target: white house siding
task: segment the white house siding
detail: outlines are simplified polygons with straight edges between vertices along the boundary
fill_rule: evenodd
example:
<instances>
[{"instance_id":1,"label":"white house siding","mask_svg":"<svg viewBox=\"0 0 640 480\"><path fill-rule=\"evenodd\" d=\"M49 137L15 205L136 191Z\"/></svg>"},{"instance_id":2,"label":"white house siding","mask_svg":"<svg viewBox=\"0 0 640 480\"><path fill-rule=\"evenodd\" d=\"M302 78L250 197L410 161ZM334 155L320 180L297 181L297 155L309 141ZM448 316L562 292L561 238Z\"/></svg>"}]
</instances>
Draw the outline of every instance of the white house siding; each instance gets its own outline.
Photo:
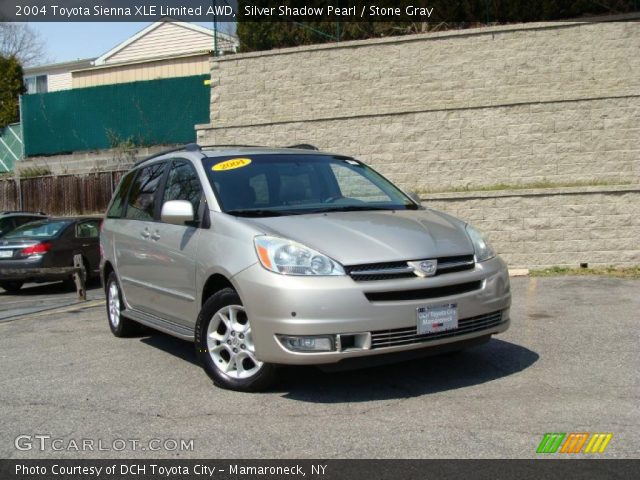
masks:
<instances>
[{"instance_id":1,"label":"white house siding","mask_svg":"<svg viewBox=\"0 0 640 480\"><path fill-rule=\"evenodd\" d=\"M73 85L71 72L65 72L63 73L53 74L49 74L47 79L48 85L48 91L51 92L63 90L71 89Z\"/></svg>"},{"instance_id":2,"label":"white house siding","mask_svg":"<svg viewBox=\"0 0 640 480\"><path fill-rule=\"evenodd\" d=\"M127 46L106 59L106 64L118 63L174 55L211 50L213 50L213 36L203 33L172 23L165 23Z\"/></svg>"},{"instance_id":3,"label":"white house siding","mask_svg":"<svg viewBox=\"0 0 640 480\"><path fill-rule=\"evenodd\" d=\"M210 70L209 54L202 54L180 58L174 58L148 62L142 62L131 64L90 69L73 72L73 88L79 88L156 79L209 74Z\"/></svg>"}]
</instances>

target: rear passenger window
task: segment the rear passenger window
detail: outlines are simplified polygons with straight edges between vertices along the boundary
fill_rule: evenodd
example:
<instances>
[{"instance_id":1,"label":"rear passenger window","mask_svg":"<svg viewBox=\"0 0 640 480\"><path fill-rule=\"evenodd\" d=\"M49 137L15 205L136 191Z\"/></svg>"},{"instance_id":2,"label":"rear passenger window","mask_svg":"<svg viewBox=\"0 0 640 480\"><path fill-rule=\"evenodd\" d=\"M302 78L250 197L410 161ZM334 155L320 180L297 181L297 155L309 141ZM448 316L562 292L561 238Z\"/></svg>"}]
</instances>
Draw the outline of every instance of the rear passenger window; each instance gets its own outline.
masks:
<instances>
[{"instance_id":1,"label":"rear passenger window","mask_svg":"<svg viewBox=\"0 0 640 480\"><path fill-rule=\"evenodd\" d=\"M99 238L99 226L100 222L96 220L91 221L84 222L76 224L76 238L82 239L93 238Z\"/></svg>"},{"instance_id":2,"label":"rear passenger window","mask_svg":"<svg viewBox=\"0 0 640 480\"><path fill-rule=\"evenodd\" d=\"M133 171L126 174L122 179L115 193L107 213L107 218L121 218L125 204L128 191L136 172Z\"/></svg>"},{"instance_id":3,"label":"rear passenger window","mask_svg":"<svg viewBox=\"0 0 640 480\"><path fill-rule=\"evenodd\" d=\"M196 172L192 166L186 162L174 163L168 175L163 200L164 202L174 200L185 200L190 202L193 206L194 214L197 216L202 195L202 189Z\"/></svg>"},{"instance_id":4,"label":"rear passenger window","mask_svg":"<svg viewBox=\"0 0 640 480\"><path fill-rule=\"evenodd\" d=\"M146 221L153 220L155 207L156 192L164 171L165 163L157 163L141 169L132 184L126 211L125 218L129 219L144 220Z\"/></svg>"}]
</instances>

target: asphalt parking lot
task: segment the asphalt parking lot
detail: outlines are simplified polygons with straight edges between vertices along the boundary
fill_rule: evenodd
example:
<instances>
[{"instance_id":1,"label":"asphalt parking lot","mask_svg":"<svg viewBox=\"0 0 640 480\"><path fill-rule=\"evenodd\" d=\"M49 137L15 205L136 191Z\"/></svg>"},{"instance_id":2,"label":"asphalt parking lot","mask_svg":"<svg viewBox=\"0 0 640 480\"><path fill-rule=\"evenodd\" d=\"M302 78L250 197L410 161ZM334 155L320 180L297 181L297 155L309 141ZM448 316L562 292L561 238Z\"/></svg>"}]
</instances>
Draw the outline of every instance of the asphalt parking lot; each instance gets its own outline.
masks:
<instances>
[{"instance_id":1,"label":"asphalt parking lot","mask_svg":"<svg viewBox=\"0 0 640 480\"><path fill-rule=\"evenodd\" d=\"M78 300L77 291L67 288L62 282L50 282L52 283L38 284L32 283L26 284L16 293L12 294L0 289L0 322L6 321L27 315L49 311L50 309L71 306L76 304ZM105 299L98 279L91 279L86 286L87 300Z\"/></svg>"},{"instance_id":2,"label":"asphalt parking lot","mask_svg":"<svg viewBox=\"0 0 640 480\"><path fill-rule=\"evenodd\" d=\"M132 458L453 458L532 458L544 432L612 432L613 438L603 456L640 458L640 426L639 281L599 277L565 277L543 278L513 277L514 300L511 329L482 346L455 356L434 357L371 369L327 374L313 368L287 368L278 387L265 394L241 394L214 387L197 364L192 345L158 333L132 339L115 339L109 332L103 306L94 301L7 319L0 323L0 406L1 458ZM14 439L19 436L49 435L63 450L40 449L37 440L31 449L17 450ZM193 440L193 450L148 450L149 439ZM83 439L100 440L105 450L79 452L68 446ZM117 439L128 441L124 451L113 448ZM0 294L0 310L5 310L7 297ZM140 441L132 452L130 439ZM30 299L26 289L19 299Z\"/></svg>"}]
</instances>

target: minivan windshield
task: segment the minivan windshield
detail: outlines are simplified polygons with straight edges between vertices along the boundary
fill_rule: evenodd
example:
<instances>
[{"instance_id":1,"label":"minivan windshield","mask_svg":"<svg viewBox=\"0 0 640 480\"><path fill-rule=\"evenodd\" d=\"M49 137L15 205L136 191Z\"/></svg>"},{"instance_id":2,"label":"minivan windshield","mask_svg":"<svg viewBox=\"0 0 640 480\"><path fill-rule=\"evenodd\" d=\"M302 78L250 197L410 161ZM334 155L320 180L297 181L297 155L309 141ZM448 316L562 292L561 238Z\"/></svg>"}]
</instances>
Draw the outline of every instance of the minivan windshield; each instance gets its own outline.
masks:
<instances>
[{"instance_id":1,"label":"minivan windshield","mask_svg":"<svg viewBox=\"0 0 640 480\"><path fill-rule=\"evenodd\" d=\"M359 161L346 157L317 154L251 154L235 156L213 157L203 159L203 165L223 211L232 215L247 216L272 216L341 211L394 210L417 209L418 205L382 176Z\"/></svg>"},{"instance_id":2,"label":"minivan windshield","mask_svg":"<svg viewBox=\"0 0 640 480\"><path fill-rule=\"evenodd\" d=\"M69 224L69 221L59 220L61 221L35 221L23 225L3 236L3 240L18 239L48 239L55 236L65 227Z\"/></svg>"}]
</instances>

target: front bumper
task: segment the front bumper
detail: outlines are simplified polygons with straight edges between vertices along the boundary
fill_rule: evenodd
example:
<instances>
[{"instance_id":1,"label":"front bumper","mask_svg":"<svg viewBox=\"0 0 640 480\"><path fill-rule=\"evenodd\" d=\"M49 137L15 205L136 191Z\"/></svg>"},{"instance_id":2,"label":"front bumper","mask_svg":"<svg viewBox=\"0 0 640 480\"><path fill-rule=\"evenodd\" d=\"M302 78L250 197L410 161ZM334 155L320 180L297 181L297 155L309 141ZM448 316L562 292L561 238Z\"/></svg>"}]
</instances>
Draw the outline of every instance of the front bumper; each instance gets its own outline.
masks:
<instances>
[{"instance_id":1,"label":"front bumper","mask_svg":"<svg viewBox=\"0 0 640 480\"><path fill-rule=\"evenodd\" d=\"M332 364L345 359L418 349L464 341L506 331L509 325L509 310L511 299L508 272L503 260L497 257L491 260L476 264L474 270L453 273L427 278L415 278L365 282L356 282L350 277L297 277L274 274L257 264L239 273L233 279L242 299L251 322L256 355L262 361L279 364ZM459 320L459 329L436 335L418 336L415 331L417 320L417 308L445 303L457 303ZM470 282L479 282L479 288L469 292L421 300L369 301L365 293L397 291L453 286ZM329 352L297 352L286 349L278 339L279 335L301 336L310 335L329 335L336 339L338 350ZM382 342L371 341L372 338L386 338L397 333L407 340L386 345ZM343 335L348 340L346 348L341 348L340 339Z\"/></svg>"}]
</instances>

